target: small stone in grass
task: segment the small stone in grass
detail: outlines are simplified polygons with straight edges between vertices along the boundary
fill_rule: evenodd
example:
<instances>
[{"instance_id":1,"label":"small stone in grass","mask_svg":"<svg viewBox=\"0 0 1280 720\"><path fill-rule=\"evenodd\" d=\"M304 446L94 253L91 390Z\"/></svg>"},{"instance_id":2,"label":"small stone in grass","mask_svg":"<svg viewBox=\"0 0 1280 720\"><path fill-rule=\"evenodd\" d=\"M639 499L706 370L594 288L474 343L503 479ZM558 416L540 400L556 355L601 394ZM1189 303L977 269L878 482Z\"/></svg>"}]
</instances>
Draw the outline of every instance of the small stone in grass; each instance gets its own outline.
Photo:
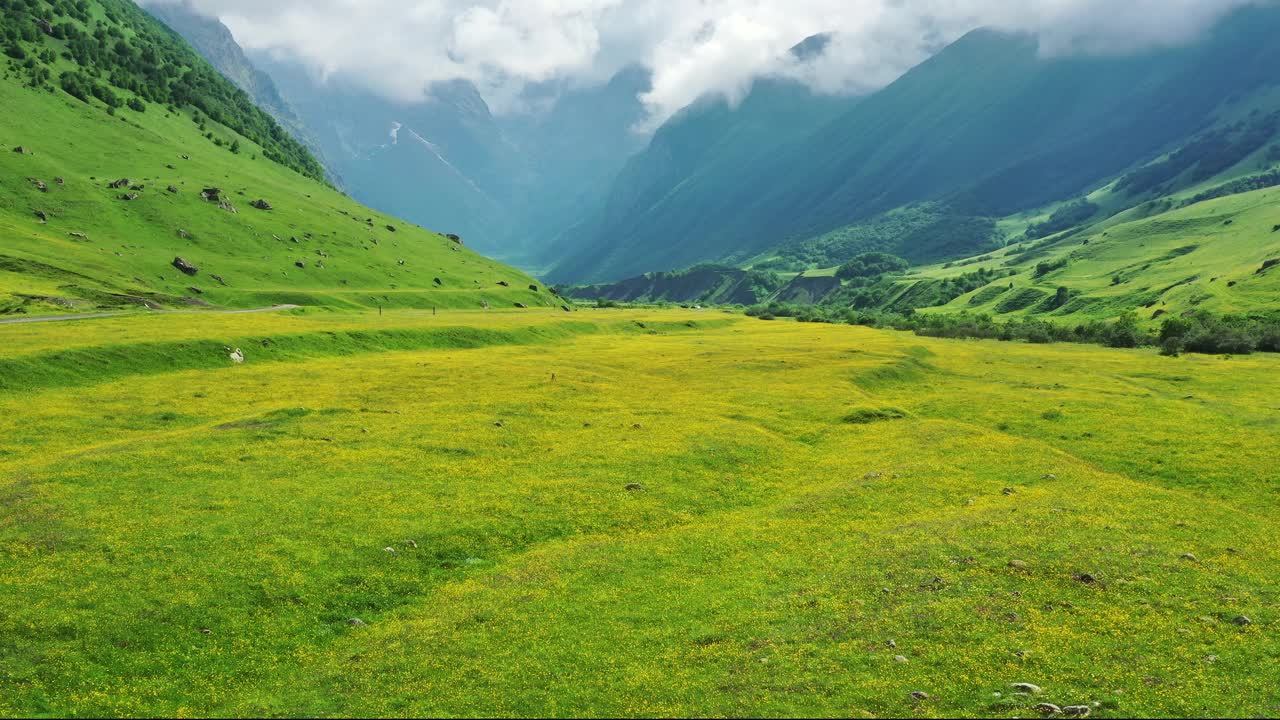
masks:
<instances>
[{"instance_id":1,"label":"small stone in grass","mask_svg":"<svg viewBox=\"0 0 1280 720\"><path fill-rule=\"evenodd\" d=\"M1060 714L1063 710L1058 706L1051 703L1041 703L1036 705L1033 709L1044 715L1049 716Z\"/></svg>"},{"instance_id":2,"label":"small stone in grass","mask_svg":"<svg viewBox=\"0 0 1280 720\"><path fill-rule=\"evenodd\" d=\"M1232 621L1233 623L1240 626L1247 626L1253 624L1253 621L1249 617L1242 615L1235 617Z\"/></svg>"},{"instance_id":3,"label":"small stone in grass","mask_svg":"<svg viewBox=\"0 0 1280 720\"><path fill-rule=\"evenodd\" d=\"M1063 707L1062 712L1064 716L1082 718L1087 717L1091 714L1092 708L1088 705L1077 705L1073 706Z\"/></svg>"},{"instance_id":4,"label":"small stone in grass","mask_svg":"<svg viewBox=\"0 0 1280 720\"><path fill-rule=\"evenodd\" d=\"M1198 558L1194 554L1190 553L1184 553L1179 557L1183 560L1194 562L1198 562Z\"/></svg>"},{"instance_id":5,"label":"small stone in grass","mask_svg":"<svg viewBox=\"0 0 1280 720\"><path fill-rule=\"evenodd\" d=\"M909 659L902 655L896 655L893 660L898 663L907 663Z\"/></svg>"},{"instance_id":6,"label":"small stone in grass","mask_svg":"<svg viewBox=\"0 0 1280 720\"><path fill-rule=\"evenodd\" d=\"M396 551L395 548L391 547L385 547L383 551L389 554L393 554L397 552Z\"/></svg>"},{"instance_id":7,"label":"small stone in grass","mask_svg":"<svg viewBox=\"0 0 1280 720\"><path fill-rule=\"evenodd\" d=\"M891 639L887 642L888 647L892 649L896 649L897 648L897 644L895 640Z\"/></svg>"},{"instance_id":8,"label":"small stone in grass","mask_svg":"<svg viewBox=\"0 0 1280 720\"><path fill-rule=\"evenodd\" d=\"M1012 488L1007 487L1002 490L1002 495L1008 496L1016 493L1016 490Z\"/></svg>"},{"instance_id":9,"label":"small stone in grass","mask_svg":"<svg viewBox=\"0 0 1280 720\"><path fill-rule=\"evenodd\" d=\"M199 633L206 635L210 635L212 634L212 630L208 628L201 628Z\"/></svg>"},{"instance_id":10,"label":"small stone in grass","mask_svg":"<svg viewBox=\"0 0 1280 720\"><path fill-rule=\"evenodd\" d=\"M1041 692L1041 687L1030 683L1014 683L1009 686L1014 692L1025 694L1037 694Z\"/></svg>"},{"instance_id":11,"label":"small stone in grass","mask_svg":"<svg viewBox=\"0 0 1280 720\"><path fill-rule=\"evenodd\" d=\"M1017 570L1024 571L1028 569L1028 564L1024 561L1015 559L1008 562L1008 567Z\"/></svg>"},{"instance_id":12,"label":"small stone in grass","mask_svg":"<svg viewBox=\"0 0 1280 720\"><path fill-rule=\"evenodd\" d=\"M922 691L915 691L910 694L911 699L920 702L928 700L930 697L928 694Z\"/></svg>"},{"instance_id":13,"label":"small stone in grass","mask_svg":"<svg viewBox=\"0 0 1280 720\"><path fill-rule=\"evenodd\" d=\"M347 621L347 625L354 627L363 627L367 624L362 620L358 618L352 618Z\"/></svg>"},{"instance_id":14,"label":"small stone in grass","mask_svg":"<svg viewBox=\"0 0 1280 720\"><path fill-rule=\"evenodd\" d=\"M629 492L647 492L647 487L640 483L630 483L625 486L625 490Z\"/></svg>"}]
</instances>

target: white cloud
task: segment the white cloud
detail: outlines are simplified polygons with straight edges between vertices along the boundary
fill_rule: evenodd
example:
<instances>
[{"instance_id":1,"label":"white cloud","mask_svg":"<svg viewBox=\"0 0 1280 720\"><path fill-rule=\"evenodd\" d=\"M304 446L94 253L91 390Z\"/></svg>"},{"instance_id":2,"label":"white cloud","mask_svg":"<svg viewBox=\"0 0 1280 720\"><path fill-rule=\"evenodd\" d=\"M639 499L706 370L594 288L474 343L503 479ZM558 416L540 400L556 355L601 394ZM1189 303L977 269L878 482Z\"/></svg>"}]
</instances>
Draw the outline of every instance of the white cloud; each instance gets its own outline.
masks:
<instances>
[{"instance_id":1,"label":"white cloud","mask_svg":"<svg viewBox=\"0 0 1280 720\"><path fill-rule=\"evenodd\" d=\"M639 63L654 70L653 89L643 96L654 126L705 93L720 93L733 100L742 97L754 77L766 74L789 74L825 92L865 92L884 86L944 44L979 26L1038 34L1043 53L1115 52L1186 41L1227 11L1252 0L774 0L258 0L189 0L198 10L224 20L244 47L288 53L323 74L341 73L388 97L406 101L423 100L431 83L457 79L473 81L498 112L518 107L520 91L526 84L554 80L584 83L600 82L625 65ZM827 52L816 62L801 64L786 61L787 50L810 35L833 33Z\"/></svg>"}]
</instances>

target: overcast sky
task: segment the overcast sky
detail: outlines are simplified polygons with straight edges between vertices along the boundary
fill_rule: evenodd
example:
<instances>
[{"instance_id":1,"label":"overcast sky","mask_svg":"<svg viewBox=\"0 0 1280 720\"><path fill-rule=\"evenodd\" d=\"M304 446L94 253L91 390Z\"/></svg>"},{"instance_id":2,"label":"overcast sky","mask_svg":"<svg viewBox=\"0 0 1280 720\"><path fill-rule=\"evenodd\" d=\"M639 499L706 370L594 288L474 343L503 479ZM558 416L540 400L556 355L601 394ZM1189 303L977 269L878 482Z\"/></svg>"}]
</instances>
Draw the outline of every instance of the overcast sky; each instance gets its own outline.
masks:
<instances>
[{"instance_id":1,"label":"overcast sky","mask_svg":"<svg viewBox=\"0 0 1280 720\"><path fill-rule=\"evenodd\" d=\"M1114 53L1189 40L1224 13L1251 0L190 0L199 11L221 18L244 47L289 53L322 74L344 73L381 94L408 101L421 100L432 82L461 78L474 81L497 112L519 111L519 92L527 83L555 80L583 83L602 82L624 65L638 63L654 70L654 89L644 98L654 126L704 93L719 92L736 101L756 76L768 73L791 74L825 92L864 92L887 84L946 43L979 26L1037 33L1044 53ZM789 67L781 61L790 47L812 34L835 33L826 55L812 67Z\"/></svg>"}]
</instances>

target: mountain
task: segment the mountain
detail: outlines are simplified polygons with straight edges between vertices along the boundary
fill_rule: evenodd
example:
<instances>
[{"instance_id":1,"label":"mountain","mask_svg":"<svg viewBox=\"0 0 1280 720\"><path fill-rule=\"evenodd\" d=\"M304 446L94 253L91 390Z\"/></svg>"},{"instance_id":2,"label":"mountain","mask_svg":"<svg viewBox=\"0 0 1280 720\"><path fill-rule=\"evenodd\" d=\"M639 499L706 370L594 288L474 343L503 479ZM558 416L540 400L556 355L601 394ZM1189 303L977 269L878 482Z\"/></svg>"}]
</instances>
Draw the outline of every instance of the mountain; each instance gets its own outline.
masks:
<instances>
[{"instance_id":1,"label":"mountain","mask_svg":"<svg viewBox=\"0 0 1280 720\"><path fill-rule=\"evenodd\" d=\"M646 152L632 161L583 230L581 242L551 273L557 280L598 280L716 260L753 258L782 244L800 242L919 203L931 203L941 220L978 224L1074 198L1180 147L1241 105L1275 106L1266 96L1276 80L1280 49L1273 41L1280 29L1280 7L1266 6L1239 9L1191 45L1121 55L1043 57L1033 37L978 30L962 38L887 87L815 125L800 117L773 143L748 134L741 143L725 139L723 122L699 130L700 112L685 113L661 129ZM975 232L970 247L940 241L935 249L894 248L920 262L968 255L998 244L998 237ZM750 100L727 113L746 119L755 113ZM725 157L747 158L748 162L726 163Z\"/></svg>"},{"instance_id":2,"label":"mountain","mask_svg":"<svg viewBox=\"0 0 1280 720\"><path fill-rule=\"evenodd\" d=\"M603 86L578 88L544 86L536 90L547 95L546 109L496 116L473 84L462 80L431 86L427 101L411 103L389 101L342 77L320 78L299 64L267 53L253 53L250 57L274 79L318 141L328 162L342 178L352 196L368 205L435 227L447 227L486 252L534 266L547 261L546 246L587 206L594 204L630 154L639 149L639 138L630 130L644 115L638 96L649 85L649 73L628 67Z\"/></svg>"},{"instance_id":3,"label":"mountain","mask_svg":"<svg viewBox=\"0 0 1280 720\"><path fill-rule=\"evenodd\" d=\"M54 313L72 310L217 306L243 308L285 303L342 307L468 307L555 304L554 299L522 273L476 254L461 243L360 205L326 185L321 165L300 143L168 29L128 0L86 0L30 10L25 3L0 3L6 72L0 83L0 142L0 313Z\"/></svg>"}]
</instances>

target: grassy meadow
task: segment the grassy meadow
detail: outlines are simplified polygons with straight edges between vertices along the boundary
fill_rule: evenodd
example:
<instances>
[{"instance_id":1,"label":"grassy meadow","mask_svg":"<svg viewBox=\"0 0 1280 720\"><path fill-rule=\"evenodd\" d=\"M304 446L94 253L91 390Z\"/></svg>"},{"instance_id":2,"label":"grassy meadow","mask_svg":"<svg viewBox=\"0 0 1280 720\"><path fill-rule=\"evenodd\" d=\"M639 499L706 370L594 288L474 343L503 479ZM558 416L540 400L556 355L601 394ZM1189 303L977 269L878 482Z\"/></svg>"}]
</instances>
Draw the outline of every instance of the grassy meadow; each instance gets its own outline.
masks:
<instances>
[{"instance_id":1,"label":"grassy meadow","mask_svg":"<svg viewBox=\"0 0 1280 720\"><path fill-rule=\"evenodd\" d=\"M257 315L167 315L0 328L0 716L622 715L1029 716L1036 704L1089 705L1094 717L1280 714L1280 546L1276 463L1280 425L1280 359L1270 356L1161 358L1152 350L938 340L857 327L758 321L722 312L539 309L522 312L291 312ZM1040 685L1036 695L1015 694L1012 682ZM224 348L242 347L247 361L234 365Z\"/></svg>"}]
</instances>

